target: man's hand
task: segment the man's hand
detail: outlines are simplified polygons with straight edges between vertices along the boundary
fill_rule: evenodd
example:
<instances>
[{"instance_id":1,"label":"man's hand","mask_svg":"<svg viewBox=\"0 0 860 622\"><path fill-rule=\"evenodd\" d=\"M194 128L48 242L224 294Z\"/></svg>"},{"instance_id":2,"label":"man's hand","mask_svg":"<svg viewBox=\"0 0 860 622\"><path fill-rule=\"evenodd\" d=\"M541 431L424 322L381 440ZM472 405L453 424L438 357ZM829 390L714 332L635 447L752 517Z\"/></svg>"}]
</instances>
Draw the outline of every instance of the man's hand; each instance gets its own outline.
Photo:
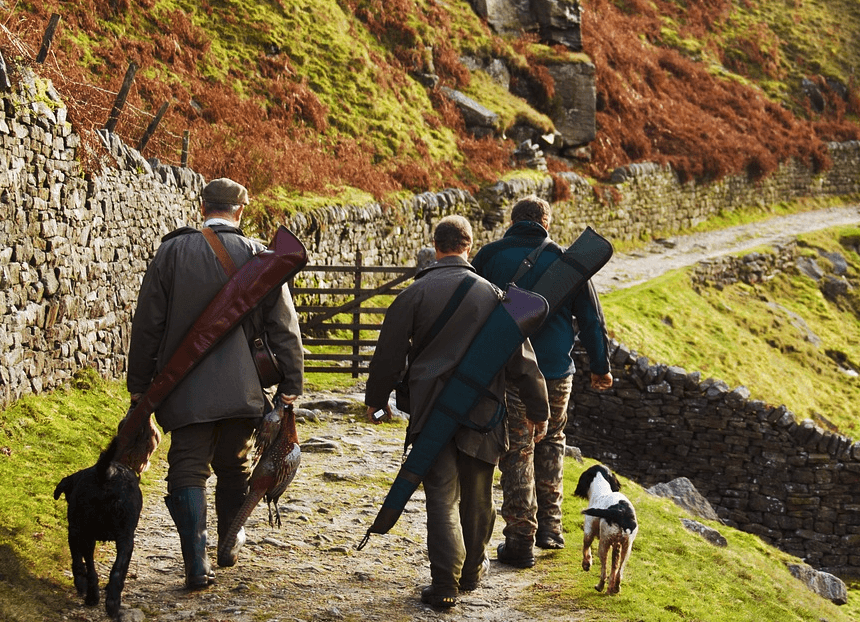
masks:
<instances>
[{"instance_id":1,"label":"man's hand","mask_svg":"<svg viewBox=\"0 0 860 622\"><path fill-rule=\"evenodd\" d=\"M390 405L387 403L381 408L379 408L368 406L366 413L367 421L375 425L383 422L387 422L391 421L393 415L392 414ZM373 416L374 414L379 412L382 411L382 415Z\"/></svg>"},{"instance_id":2,"label":"man's hand","mask_svg":"<svg viewBox=\"0 0 860 622\"><path fill-rule=\"evenodd\" d=\"M280 394L279 393L281 402L285 405L289 405L295 402L298 396L296 395L290 395Z\"/></svg>"},{"instance_id":3,"label":"man's hand","mask_svg":"<svg viewBox=\"0 0 860 622\"><path fill-rule=\"evenodd\" d=\"M532 430L534 443L536 444L543 440L547 434L548 426L548 421L537 422L533 422L529 421L530 426Z\"/></svg>"},{"instance_id":4,"label":"man's hand","mask_svg":"<svg viewBox=\"0 0 860 622\"><path fill-rule=\"evenodd\" d=\"M130 395L130 405L125 415L122 420L118 423L117 432L118 434L128 419L130 415L140 400L144 393L136 393Z\"/></svg>"},{"instance_id":5,"label":"man's hand","mask_svg":"<svg viewBox=\"0 0 860 622\"><path fill-rule=\"evenodd\" d=\"M596 390L602 391L611 388L613 384L613 378L610 372L609 373L600 375L596 374L591 374L591 387Z\"/></svg>"}]
</instances>

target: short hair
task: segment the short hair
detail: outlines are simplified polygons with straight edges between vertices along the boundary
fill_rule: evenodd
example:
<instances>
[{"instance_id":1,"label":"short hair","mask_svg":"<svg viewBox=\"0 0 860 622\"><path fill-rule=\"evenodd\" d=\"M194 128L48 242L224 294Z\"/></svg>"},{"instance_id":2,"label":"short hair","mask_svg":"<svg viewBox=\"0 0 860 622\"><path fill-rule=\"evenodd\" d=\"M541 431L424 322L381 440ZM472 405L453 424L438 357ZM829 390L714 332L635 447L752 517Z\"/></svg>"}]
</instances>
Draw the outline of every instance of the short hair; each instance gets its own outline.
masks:
<instances>
[{"instance_id":1,"label":"short hair","mask_svg":"<svg viewBox=\"0 0 860 622\"><path fill-rule=\"evenodd\" d=\"M462 253L471 245L473 238L471 225L467 219L462 216L456 215L450 215L441 219L437 225L434 232L434 244L439 251L446 253Z\"/></svg>"},{"instance_id":2,"label":"short hair","mask_svg":"<svg viewBox=\"0 0 860 622\"><path fill-rule=\"evenodd\" d=\"M538 223L549 222L552 216L552 209L549 203L545 200L535 195L530 195L518 201L513 207L511 213L511 220L513 224L522 221L530 221Z\"/></svg>"},{"instance_id":3,"label":"short hair","mask_svg":"<svg viewBox=\"0 0 860 622\"><path fill-rule=\"evenodd\" d=\"M234 216L243 205L234 205L218 203L213 203L207 202L204 198L203 203L203 213L207 215L216 214L224 214Z\"/></svg>"}]
</instances>

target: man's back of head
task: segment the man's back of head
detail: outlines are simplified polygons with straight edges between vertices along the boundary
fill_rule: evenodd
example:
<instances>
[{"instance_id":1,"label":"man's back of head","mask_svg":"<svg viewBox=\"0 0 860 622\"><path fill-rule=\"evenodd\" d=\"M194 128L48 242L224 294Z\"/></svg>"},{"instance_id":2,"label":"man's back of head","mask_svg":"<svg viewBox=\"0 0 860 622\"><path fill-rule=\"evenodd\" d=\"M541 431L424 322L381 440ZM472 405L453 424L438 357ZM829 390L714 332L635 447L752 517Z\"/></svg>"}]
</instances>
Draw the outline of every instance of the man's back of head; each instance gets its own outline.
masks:
<instances>
[{"instance_id":1,"label":"man's back of head","mask_svg":"<svg viewBox=\"0 0 860 622\"><path fill-rule=\"evenodd\" d=\"M473 238L471 225L467 219L462 216L456 215L450 215L441 219L437 225L434 232L434 244L438 253L449 254L461 254L468 251L471 247Z\"/></svg>"},{"instance_id":2,"label":"man's back of head","mask_svg":"<svg viewBox=\"0 0 860 622\"><path fill-rule=\"evenodd\" d=\"M249 201L247 188L228 178L219 178L211 181L205 186L201 194L203 204L202 209L205 216L213 213L234 215Z\"/></svg>"},{"instance_id":3,"label":"man's back of head","mask_svg":"<svg viewBox=\"0 0 860 622\"><path fill-rule=\"evenodd\" d=\"M549 203L545 200L535 195L530 195L518 201L513 207L511 213L511 222L514 224L523 221L529 221L541 224L546 228L550 223L552 215L552 209Z\"/></svg>"}]
</instances>

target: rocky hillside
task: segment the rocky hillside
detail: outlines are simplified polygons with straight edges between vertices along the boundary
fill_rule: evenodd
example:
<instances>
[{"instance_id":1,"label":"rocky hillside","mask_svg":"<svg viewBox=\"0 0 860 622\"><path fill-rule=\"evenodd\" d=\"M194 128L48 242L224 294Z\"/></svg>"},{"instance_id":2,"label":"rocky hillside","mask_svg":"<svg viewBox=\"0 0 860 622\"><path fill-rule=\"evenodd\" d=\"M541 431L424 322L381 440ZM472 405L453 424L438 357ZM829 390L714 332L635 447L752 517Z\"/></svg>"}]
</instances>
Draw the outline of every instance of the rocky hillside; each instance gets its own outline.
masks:
<instances>
[{"instance_id":1,"label":"rocky hillside","mask_svg":"<svg viewBox=\"0 0 860 622\"><path fill-rule=\"evenodd\" d=\"M551 172L570 170L604 181L615 167L644 160L672 164L682 179L706 181L737 172L764 177L785 159L795 157L818 169L829 165L823 142L860 139L858 95L853 74L860 52L854 43L860 30L860 7L851 0L581 0L478 1L474 0L237 0L227 3L210 0L21 0L0 5L3 15L0 48L14 79L15 67L26 63L51 80L70 108L69 121L84 135L104 125L131 62L136 70L129 97L115 131L133 147L165 103L167 109L143 155L178 165L188 138L188 164L209 178L228 174L248 185L262 205L297 208L316 196L391 198L399 193L458 187L474 190L514 168L544 164L534 151L540 147ZM60 17L43 63L37 62L52 14ZM566 127L569 115L585 115L584 126Z\"/></svg>"}]
</instances>

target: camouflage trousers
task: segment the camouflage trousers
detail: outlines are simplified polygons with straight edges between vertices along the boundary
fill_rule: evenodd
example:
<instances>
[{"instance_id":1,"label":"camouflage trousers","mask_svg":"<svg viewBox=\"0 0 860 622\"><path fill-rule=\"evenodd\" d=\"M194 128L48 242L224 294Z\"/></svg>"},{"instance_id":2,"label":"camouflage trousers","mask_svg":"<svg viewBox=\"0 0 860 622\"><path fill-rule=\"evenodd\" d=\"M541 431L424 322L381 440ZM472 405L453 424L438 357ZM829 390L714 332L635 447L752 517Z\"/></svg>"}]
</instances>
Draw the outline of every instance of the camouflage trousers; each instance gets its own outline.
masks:
<instances>
[{"instance_id":1,"label":"camouflage trousers","mask_svg":"<svg viewBox=\"0 0 860 622\"><path fill-rule=\"evenodd\" d=\"M526 415L526 410L515 387L508 386L506 391L508 435L509 449L500 457L501 484L503 492L502 516L506 523L504 534L506 538L534 541L535 533L562 534L563 463L565 448L565 429L568 418L568 406L572 384L572 375L559 379L547 380L550 409L547 436L535 446Z\"/></svg>"}]
</instances>

